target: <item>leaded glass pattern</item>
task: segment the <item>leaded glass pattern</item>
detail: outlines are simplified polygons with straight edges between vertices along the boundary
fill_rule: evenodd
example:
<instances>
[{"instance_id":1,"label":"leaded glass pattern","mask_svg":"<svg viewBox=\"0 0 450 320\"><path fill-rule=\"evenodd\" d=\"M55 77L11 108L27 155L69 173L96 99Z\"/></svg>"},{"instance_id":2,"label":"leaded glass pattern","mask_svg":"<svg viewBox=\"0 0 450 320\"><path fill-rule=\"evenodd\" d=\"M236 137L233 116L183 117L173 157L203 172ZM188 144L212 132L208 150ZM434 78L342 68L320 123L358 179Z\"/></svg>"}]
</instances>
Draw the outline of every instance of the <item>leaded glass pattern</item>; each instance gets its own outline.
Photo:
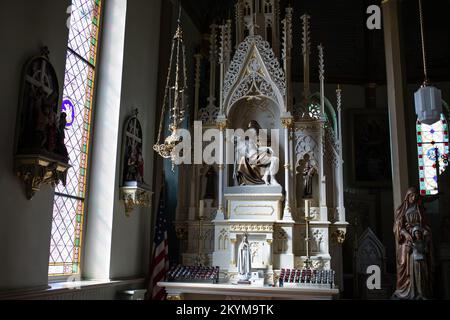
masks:
<instances>
[{"instance_id":1,"label":"leaded glass pattern","mask_svg":"<svg viewBox=\"0 0 450 320\"><path fill-rule=\"evenodd\" d=\"M100 17L100 10L101 0L72 0L71 15L69 37L69 48L91 64L95 66L97 53L97 46Z\"/></svg>"},{"instance_id":2,"label":"leaded glass pattern","mask_svg":"<svg viewBox=\"0 0 450 320\"><path fill-rule=\"evenodd\" d=\"M308 108L309 112L309 117L313 119L322 119L321 105L317 103L311 103ZM325 127L328 128L330 127L330 123L329 118L326 112L324 114Z\"/></svg>"},{"instance_id":3,"label":"leaded glass pattern","mask_svg":"<svg viewBox=\"0 0 450 320\"><path fill-rule=\"evenodd\" d=\"M91 131L92 112L95 78L95 70L97 54L101 7L101 0L72 0L68 48L66 62L62 109L67 115L66 138L65 142L69 153L71 167L68 172L66 188L62 185L57 185L53 211L53 216L49 263L49 276L68 276L80 274L80 261L82 246L82 242L89 155L89 142Z\"/></svg>"},{"instance_id":4,"label":"leaded glass pattern","mask_svg":"<svg viewBox=\"0 0 450 320\"><path fill-rule=\"evenodd\" d=\"M417 140L418 152L419 174L421 195L438 195L438 175L442 174L446 169L448 165L449 145L448 124L444 115L441 115L441 120L432 125L426 125L417 120ZM439 167L439 174L438 171L438 165Z\"/></svg>"},{"instance_id":5,"label":"leaded glass pattern","mask_svg":"<svg viewBox=\"0 0 450 320\"><path fill-rule=\"evenodd\" d=\"M84 198L88 154L91 118L91 109L93 94L93 87L95 71L93 67L77 57L70 50L67 55L64 94L64 104L63 109L74 114L73 119L68 124L66 130L66 144L71 162L71 167L68 172L68 178L66 186L58 185L57 192L76 197ZM72 116L67 117L72 119Z\"/></svg>"},{"instance_id":6,"label":"leaded glass pattern","mask_svg":"<svg viewBox=\"0 0 450 320\"><path fill-rule=\"evenodd\" d=\"M52 236L52 243L50 253L50 258L49 275L70 275L79 273L79 259L81 251L82 225L84 206L84 201L57 195L54 202L54 212Z\"/></svg>"}]
</instances>

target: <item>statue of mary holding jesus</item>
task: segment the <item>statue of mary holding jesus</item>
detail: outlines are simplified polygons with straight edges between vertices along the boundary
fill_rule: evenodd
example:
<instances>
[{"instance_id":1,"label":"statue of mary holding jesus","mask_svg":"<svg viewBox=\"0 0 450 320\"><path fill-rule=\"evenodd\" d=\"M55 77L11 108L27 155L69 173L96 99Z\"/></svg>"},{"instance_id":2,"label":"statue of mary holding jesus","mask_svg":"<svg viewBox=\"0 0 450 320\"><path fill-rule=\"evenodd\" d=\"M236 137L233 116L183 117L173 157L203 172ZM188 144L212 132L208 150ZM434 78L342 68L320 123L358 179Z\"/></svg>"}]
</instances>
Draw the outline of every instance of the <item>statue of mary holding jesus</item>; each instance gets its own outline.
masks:
<instances>
[{"instance_id":1,"label":"statue of mary holding jesus","mask_svg":"<svg viewBox=\"0 0 450 320\"><path fill-rule=\"evenodd\" d=\"M259 136L261 128L257 121L251 121L248 126L248 132L249 135L245 140L239 137L236 137L237 141L235 162L234 177L239 186L265 185L278 186L279 184L275 177L279 169L279 160L272 148L267 146L264 142L260 141Z\"/></svg>"}]
</instances>

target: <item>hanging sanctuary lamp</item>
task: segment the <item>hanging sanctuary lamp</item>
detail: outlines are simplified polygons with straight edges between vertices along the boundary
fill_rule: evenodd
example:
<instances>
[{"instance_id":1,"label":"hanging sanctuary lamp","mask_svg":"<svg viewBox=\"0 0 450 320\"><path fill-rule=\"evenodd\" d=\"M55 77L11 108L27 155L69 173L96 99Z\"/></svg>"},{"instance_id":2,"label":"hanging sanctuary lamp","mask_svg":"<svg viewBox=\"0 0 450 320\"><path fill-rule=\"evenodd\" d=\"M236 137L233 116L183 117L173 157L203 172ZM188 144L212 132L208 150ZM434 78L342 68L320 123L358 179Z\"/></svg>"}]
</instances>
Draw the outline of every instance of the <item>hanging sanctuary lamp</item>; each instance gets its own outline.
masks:
<instances>
[{"instance_id":1,"label":"hanging sanctuary lamp","mask_svg":"<svg viewBox=\"0 0 450 320\"><path fill-rule=\"evenodd\" d=\"M427 67L427 61L425 43L424 20L422 2L422 0L419 0L420 27L421 29L421 41L423 61L424 77L424 82L420 89L415 94L415 105L416 113L420 122L428 125L432 125L441 119L442 109L442 91L435 87L429 85L429 81Z\"/></svg>"},{"instance_id":2,"label":"hanging sanctuary lamp","mask_svg":"<svg viewBox=\"0 0 450 320\"><path fill-rule=\"evenodd\" d=\"M186 100L185 93L187 89L185 46L183 40L183 31L181 25L181 6L180 8L177 29L173 38L172 42L170 58L166 84L157 141L153 148L159 155L165 159L171 159L172 163L172 168L175 168L177 156L175 153L175 149L178 144L182 142L182 138L178 131L185 118L186 108ZM170 114L169 134L164 140L163 133L167 110Z\"/></svg>"}]
</instances>

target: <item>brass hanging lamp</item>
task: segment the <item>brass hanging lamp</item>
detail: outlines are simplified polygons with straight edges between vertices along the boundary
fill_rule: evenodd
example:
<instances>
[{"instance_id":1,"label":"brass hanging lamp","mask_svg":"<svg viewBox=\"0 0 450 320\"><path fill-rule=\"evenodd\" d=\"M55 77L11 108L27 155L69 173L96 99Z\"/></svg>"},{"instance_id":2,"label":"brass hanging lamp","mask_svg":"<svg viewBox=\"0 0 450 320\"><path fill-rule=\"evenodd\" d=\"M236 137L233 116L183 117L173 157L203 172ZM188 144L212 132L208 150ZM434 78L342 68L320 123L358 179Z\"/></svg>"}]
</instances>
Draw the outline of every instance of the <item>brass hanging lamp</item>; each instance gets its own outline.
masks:
<instances>
[{"instance_id":1,"label":"brass hanging lamp","mask_svg":"<svg viewBox=\"0 0 450 320\"><path fill-rule=\"evenodd\" d=\"M165 159L171 159L173 168L175 167L177 156L174 151L177 145L182 142L182 138L179 134L178 130L185 119L186 109L187 72L186 67L186 60L185 47L183 39L183 30L181 24L181 6L180 6L177 29L173 38L172 43L170 59L163 103L157 141L153 148L155 152ZM169 129L170 135L163 140L163 132L167 109L170 113L170 120Z\"/></svg>"},{"instance_id":2,"label":"brass hanging lamp","mask_svg":"<svg viewBox=\"0 0 450 320\"><path fill-rule=\"evenodd\" d=\"M422 0L419 0L419 11L421 34L421 40L424 74L424 82L420 89L415 94L415 105L416 113L420 122L428 125L432 125L441 119L442 109L442 92L438 88L429 85L429 82L427 66L427 60L425 44L424 18L423 11Z\"/></svg>"}]
</instances>

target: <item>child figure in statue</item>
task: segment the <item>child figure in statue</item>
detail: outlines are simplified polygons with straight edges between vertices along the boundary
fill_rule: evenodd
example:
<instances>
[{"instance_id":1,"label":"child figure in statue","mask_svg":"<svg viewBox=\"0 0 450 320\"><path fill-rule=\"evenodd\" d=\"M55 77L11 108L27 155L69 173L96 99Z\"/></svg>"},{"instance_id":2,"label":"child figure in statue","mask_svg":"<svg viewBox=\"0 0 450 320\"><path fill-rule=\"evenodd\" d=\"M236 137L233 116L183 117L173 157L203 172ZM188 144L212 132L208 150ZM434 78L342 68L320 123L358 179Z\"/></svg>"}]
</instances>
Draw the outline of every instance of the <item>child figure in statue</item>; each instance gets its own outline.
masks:
<instances>
[{"instance_id":1,"label":"child figure in statue","mask_svg":"<svg viewBox=\"0 0 450 320\"><path fill-rule=\"evenodd\" d=\"M413 240L414 240L412 245L413 249L413 258L415 262L424 261L427 251L426 243L423 239L423 231L420 226L416 226L413 231L413 236L414 234Z\"/></svg>"},{"instance_id":2,"label":"child figure in statue","mask_svg":"<svg viewBox=\"0 0 450 320\"><path fill-rule=\"evenodd\" d=\"M420 226L416 226L413 230L413 240L412 249L413 261L412 268L413 272L411 274L414 276L415 280L414 282L418 284L427 283L430 281L429 276L429 272L427 263L428 245L424 239L423 230ZM417 285L417 295L416 299L423 300L429 298L428 292L422 292L422 285Z\"/></svg>"}]
</instances>

